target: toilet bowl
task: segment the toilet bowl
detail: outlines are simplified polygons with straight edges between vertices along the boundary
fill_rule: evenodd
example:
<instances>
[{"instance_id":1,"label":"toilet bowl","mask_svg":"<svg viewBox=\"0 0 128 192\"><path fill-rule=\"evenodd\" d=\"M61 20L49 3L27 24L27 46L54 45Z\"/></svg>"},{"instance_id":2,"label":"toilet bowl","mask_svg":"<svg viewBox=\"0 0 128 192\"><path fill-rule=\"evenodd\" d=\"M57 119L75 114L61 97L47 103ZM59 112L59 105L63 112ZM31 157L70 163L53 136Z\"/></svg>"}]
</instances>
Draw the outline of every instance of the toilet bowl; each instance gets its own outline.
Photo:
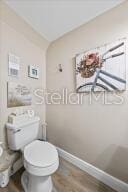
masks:
<instances>
[{"instance_id":1,"label":"toilet bowl","mask_svg":"<svg viewBox=\"0 0 128 192\"><path fill-rule=\"evenodd\" d=\"M31 143L27 145L24 149L24 154L23 152L24 160L24 166L26 170L23 174L22 177L21 181L25 192L51 192L53 187L52 186L52 182L51 175L58 169L59 163L58 154L56 148L51 144L47 142L36 140Z\"/></svg>"}]
</instances>

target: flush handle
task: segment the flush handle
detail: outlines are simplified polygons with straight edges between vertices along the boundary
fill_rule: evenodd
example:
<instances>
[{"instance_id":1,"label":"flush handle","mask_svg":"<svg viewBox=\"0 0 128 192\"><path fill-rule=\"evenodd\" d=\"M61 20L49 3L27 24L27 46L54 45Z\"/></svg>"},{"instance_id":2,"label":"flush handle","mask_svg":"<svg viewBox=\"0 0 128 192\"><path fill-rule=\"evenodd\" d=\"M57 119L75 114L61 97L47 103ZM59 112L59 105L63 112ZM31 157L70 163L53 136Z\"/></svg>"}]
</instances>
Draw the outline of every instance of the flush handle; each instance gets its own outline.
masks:
<instances>
[{"instance_id":1,"label":"flush handle","mask_svg":"<svg viewBox=\"0 0 128 192\"><path fill-rule=\"evenodd\" d=\"M21 129L19 129L15 131L12 133L16 133L21 131Z\"/></svg>"}]
</instances>

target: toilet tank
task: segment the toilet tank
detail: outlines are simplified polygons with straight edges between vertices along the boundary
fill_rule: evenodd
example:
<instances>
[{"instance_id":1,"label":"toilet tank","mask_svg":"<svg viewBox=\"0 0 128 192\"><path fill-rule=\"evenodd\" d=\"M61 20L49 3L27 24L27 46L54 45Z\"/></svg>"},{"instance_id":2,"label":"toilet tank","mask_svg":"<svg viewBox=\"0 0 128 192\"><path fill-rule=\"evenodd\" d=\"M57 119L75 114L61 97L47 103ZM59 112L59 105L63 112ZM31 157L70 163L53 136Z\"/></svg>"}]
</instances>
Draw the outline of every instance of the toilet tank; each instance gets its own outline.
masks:
<instances>
[{"instance_id":1,"label":"toilet tank","mask_svg":"<svg viewBox=\"0 0 128 192\"><path fill-rule=\"evenodd\" d=\"M23 122L11 124L12 123L8 123L6 124L7 132L8 144L10 149L13 150L18 150L22 149L28 144L34 140L36 140L38 135L39 125L40 118L38 117L33 117L28 119L23 121Z\"/></svg>"}]
</instances>

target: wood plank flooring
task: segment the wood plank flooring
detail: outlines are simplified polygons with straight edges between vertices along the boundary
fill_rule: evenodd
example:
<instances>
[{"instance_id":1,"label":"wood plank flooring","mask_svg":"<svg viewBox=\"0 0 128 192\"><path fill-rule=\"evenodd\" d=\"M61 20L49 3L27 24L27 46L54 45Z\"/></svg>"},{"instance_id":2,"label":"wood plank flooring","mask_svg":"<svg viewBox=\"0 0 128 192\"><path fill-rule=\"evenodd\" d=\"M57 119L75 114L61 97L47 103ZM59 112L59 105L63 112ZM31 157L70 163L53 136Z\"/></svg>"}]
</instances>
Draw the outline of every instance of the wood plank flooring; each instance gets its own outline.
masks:
<instances>
[{"instance_id":1,"label":"wood plank flooring","mask_svg":"<svg viewBox=\"0 0 128 192\"><path fill-rule=\"evenodd\" d=\"M117 192L99 181L93 177L89 175L73 165L63 159L60 159L60 165L58 170L52 177L54 185L54 187L53 192ZM11 177L10 181L7 187L2 189L3 188L0 188L0 192L23 192L23 191L20 180L22 172L25 170L21 169L20 171L16 173L13 177Z\"/></svg>"}]
</instances>

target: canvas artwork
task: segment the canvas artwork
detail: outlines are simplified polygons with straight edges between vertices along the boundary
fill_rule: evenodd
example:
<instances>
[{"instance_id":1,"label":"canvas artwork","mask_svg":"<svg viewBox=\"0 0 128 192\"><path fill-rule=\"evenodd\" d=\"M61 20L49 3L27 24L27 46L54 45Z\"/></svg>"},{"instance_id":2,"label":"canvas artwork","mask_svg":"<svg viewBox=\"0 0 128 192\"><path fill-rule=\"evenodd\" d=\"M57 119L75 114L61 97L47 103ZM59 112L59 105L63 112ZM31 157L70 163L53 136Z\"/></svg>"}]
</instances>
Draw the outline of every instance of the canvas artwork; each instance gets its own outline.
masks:
<instances>
[{"instance_id":1,"label":"canvas artwork","mask_svg":"<svg viewBox=\"0 0 128 192\"><path fill-rule=\"evenodd\" d=\"M76 90L78 93L83 92L87 92L94 91L92 92L103 91L124 91L126 88L126 57L125 59L126 53L126 39L122 39L109 44L105 44L105 45L77 55L76 58Z\"/></svg>"},{"instance_id":2,"label":"canvas artwork","mask_svg":"<svg viewBox=\"0 0 128 192\"><path fill-rule=\"evenodd\" d=\"M32 104L32 98L30 90L25 86L17 83L9 82L8 83L8 104L7 102L8 108L12 107L27 106Z\"/></svg>"}]
</instances>

